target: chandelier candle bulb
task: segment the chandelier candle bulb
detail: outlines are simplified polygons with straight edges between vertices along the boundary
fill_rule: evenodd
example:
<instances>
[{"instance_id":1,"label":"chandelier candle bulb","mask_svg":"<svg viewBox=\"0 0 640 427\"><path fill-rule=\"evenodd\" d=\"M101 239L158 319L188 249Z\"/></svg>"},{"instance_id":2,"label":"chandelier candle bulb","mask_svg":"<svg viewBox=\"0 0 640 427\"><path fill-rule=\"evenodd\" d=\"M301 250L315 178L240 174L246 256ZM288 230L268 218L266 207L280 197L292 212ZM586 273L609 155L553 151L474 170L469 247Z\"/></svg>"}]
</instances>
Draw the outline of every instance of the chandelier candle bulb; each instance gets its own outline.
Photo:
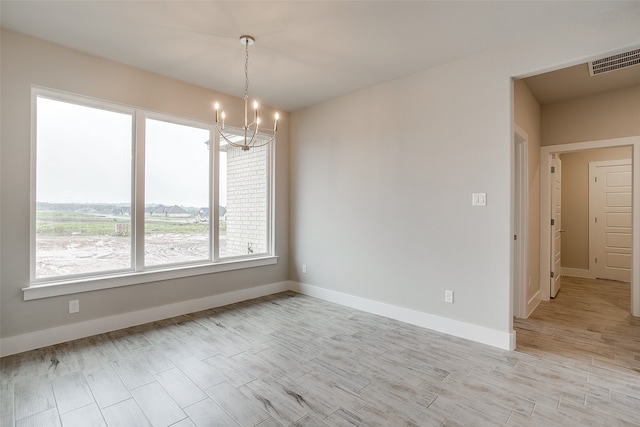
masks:
<instances>
[{"instance_id":1,"label":"chandelier candle bulb","mask_svg":"<svg viewBox=\"0 0 640 427\"><path fill-rule=\"evenodd\" d=\"M275 116L274 129L274 133L277 132L277 128L279 117L279 113L276 112Z\"/></svg>"}]
</instances>

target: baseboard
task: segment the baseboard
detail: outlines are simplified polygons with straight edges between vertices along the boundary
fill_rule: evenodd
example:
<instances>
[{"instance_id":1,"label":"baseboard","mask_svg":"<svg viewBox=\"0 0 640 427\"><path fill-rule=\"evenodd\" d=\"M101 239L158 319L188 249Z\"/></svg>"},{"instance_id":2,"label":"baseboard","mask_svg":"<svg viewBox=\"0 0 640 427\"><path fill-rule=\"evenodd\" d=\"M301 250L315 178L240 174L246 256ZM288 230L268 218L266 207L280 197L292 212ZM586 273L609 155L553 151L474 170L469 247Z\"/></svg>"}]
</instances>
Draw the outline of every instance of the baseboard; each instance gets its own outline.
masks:
<instances>
[{"instance_id":1,"label":"baseboard","mask_svg":"<svg viewBox=\"0 0 640 427\"><path fill-rule=\"evenodd\" d=\"M473 341L507 350L515 350L515 331L508 333L476 325L397 306L367 299L307 284L295 282L290 282L290 290L303 294L367 312L398 320L404 322Z\"/></svg>"},{"instance_id":2,"label":"baseboard","mask_svg":"<svg viewBox=\"0 0 640 427\"><path fill-rule=\"evenodd\" d=\"M562 267L562 274L563 276L567 276L579 278L591 279L595 279L595 275L591 273L589 269L582 269L574 268Z\"/></svg>"},{"instance_id":3,"label":"baseboard","mask_svg":"<svg viewBox=\"0 0 640 427\"><path fill-rule=\"evenodd\" d=\"M73 340L173 317L248 300L289 290L291 282L285 281L250 288L166 305L133 312L110 316L23 334L0 339L0 357L14 354Z\"/></svg>"},{"instance_id":4,"label":"baseboard","mask_svg":"<svg viewBox=\"0 0 640 427\"><path fill-rule=\"evenodd\" d=\"M171 304L128 313L71 324L0 339L0 357L6 356L95 335L164 319L261 297L289 290L374 314L379 315L440 332L507 350L515 350L515 332L507 333L484 327L359 297L306 284L290 281L285 281Z\"/></svg>"},{"instance_id":5,"label":"baseboard","mask_svg":"<svg viewBox=\"0 0 640 427\"><path fill-rule=\"evenodd\" d=\"M527 303L526 310L526 314L525 318L528 318L529 316L535 309L540 304L541 298L540 294L540 290L538 290L533 297L528 300Z\"/></svg>"}]
</instances>

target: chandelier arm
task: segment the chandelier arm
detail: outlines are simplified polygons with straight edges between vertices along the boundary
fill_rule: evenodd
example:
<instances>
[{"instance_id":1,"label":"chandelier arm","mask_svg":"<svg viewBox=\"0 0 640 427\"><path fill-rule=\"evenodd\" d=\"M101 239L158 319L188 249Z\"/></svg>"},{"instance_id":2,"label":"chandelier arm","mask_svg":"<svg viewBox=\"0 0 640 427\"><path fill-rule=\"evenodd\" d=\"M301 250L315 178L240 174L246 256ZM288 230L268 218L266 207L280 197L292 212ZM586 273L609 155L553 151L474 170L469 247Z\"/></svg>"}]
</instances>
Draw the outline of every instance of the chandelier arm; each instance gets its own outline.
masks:
<instances>
[{"instance_id":1,"label":"chandelier arm","mask_svg":"<svg viewBox=\"0 0 640 427\"><path fill-rule=\"evenodd\" d=\"M253 133L248 143L245 136L245 145L249 147L253 147L253 142L258 132L258 129L256 125L256 128L252 131ZM250 128L249 130L251 130Z\"/></svg>"},{"instance_id":2,"label":"chandelier arm","mask_svg":"<svg viewBox=\"0 0 640 427\"><path fill-rule=\"evenodd\" d=\"M275 140L276 134L271 135L269 139L259 144L253 144L253 140L255 139L255 132L248 144L240 144L231 140L227 138L218 125L216 125L219 135L231 146L239 148L246 146L254 148L258 148L267 145Z\"/></svg>"},{"instance_id":3,"label":"chandelier arm","mask_svg":"<svg viewBox=\"0 0 640 427\"><path fill-rule=\"evenodd\" d=\"M226 137L224 133L218 124L216 124L216 128L220 136L230 145L236 147L242 147L243 145L230 140L230 139Z\"/></svg>"},{"instance_id":4,"label":"chandelier arm","mask_svg":"<svg viewBox=\"0 0 640 427\"><path fill-rule=\"evenodd\" d=\"M246 129L252 133L251 138L247 141L246 136L243 144L238 143L231 140L226 136L218 124L216 124L216 128L220 136L230 145L234 147L245 147L243 146L252 147L259 147L265 144L255 145L253 143L257 134L258 134L257 129L252 129L254 130L248 128ZM272 141L275 136L274 134L268 142Z\"/></svg>"},{"instance_id":5,"label":"chandelier arm","mask_svg":"<svg viewBox=\"0 0 640 427\"><path fill-rule=\"evenodd\" d=\"M269 144L270 143L275 140L276 135L272 135L268 140L262 143L258 144L251 145L252 148L258 148Z\"/></svg>"}]
</instances>

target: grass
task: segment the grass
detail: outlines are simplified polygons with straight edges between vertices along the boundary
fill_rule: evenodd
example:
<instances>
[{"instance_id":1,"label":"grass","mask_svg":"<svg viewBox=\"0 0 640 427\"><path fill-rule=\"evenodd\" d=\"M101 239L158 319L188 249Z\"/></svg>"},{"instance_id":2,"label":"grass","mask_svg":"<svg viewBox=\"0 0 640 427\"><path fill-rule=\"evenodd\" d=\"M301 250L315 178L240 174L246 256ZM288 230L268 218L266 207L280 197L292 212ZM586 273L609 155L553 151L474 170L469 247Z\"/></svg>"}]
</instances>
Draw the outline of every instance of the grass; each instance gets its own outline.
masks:
<instances>
[{"instance_id":1,"label":"grass","mask_svg":"<svg viewBox=\"0 0 640 427\"><path fill-rule=\"evenodd\" d=\"M92 236L101 235L110 235L129 236L130 232L116 233L116 224L129 224L132 218L126 217L117 217L104 215L73 212L45 211L38 211L36 218L36 233L42 235L59 236L82 235ZM196 222L194 218L153 218L147 217L145 223L145 234L207 234L209 229L209 224ZM227 228L221 225L220 232Z\"/></svg>"}]
</instances>

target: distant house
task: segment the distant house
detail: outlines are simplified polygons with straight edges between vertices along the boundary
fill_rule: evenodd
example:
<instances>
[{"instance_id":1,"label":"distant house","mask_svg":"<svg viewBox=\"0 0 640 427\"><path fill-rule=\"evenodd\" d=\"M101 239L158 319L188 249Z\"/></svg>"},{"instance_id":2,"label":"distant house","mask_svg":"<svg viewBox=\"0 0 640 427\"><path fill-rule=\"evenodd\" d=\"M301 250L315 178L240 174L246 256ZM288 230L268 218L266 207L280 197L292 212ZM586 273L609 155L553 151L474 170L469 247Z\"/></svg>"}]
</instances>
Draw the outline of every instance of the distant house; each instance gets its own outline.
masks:
<instances>
[{"instance_id":1,"label":"distant house","mask_svg":"<svg viewBox=\"0 0 640 427\"><path fill-rule=\"evenodd\" d=\"M112 215L117 216L129 216L131 215L131 211L130 207L119 207L121 208L116 208L112 209Z\"/></svg>"},{"instance_id":2,"label":"distant house","mask_svg":"<svg viewBox=\"0 0 640 427\"><path fill-rule=\"evenodd\" d=\"M171 217L182 218L190 216L189 212L183 208L177 205L169 206L157 205L151 212L151 216L158 216Z\"/></svg>"},{"instance_id":3,"label":"distant house","mask_svg":"<svg viewBox=\"0 0 640 427\"><path fill-rule=\"evenodd\" d=\"M210 214L209 213L209 208L200 208L196 216L196 220L199 222L208 222ZM222 206L219 206L219 219L224 221L226 213L226 208Z\"/></svg>"},{"instance_id":4,"label":"distant house","mask_svg":"<svg viewBox=\"0 0 640 427\"><path fill-rule=\"evenodd\" d=\"M209 220L209 208L200 208L196 216L196 221L199 222L208 222Z\"/></svg>"}]
</instances>

